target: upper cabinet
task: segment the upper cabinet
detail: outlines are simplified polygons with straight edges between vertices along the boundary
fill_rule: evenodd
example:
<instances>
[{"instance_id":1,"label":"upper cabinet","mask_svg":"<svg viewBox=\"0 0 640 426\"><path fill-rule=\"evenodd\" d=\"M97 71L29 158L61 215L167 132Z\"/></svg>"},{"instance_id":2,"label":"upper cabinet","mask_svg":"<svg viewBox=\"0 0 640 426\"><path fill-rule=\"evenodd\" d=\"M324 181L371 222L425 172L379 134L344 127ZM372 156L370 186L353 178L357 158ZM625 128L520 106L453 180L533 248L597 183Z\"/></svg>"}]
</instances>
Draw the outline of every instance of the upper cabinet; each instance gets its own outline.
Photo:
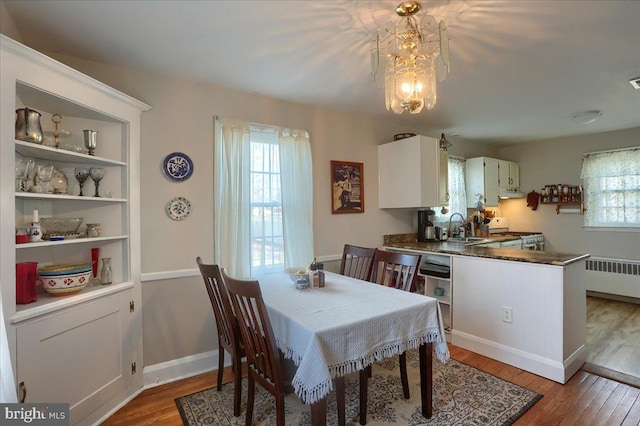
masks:
<instances>
[{"instance_id":1,"label":"upper cabinet","mask_svg":"<svg viewBox=\"0 0 640 426\"><path fill-rule=\"evenodd\" d=\"M467 197L467 207L474 208L479 200L483 202L486 207L497 207L499 202L498 192L499 170L498 164L500 160L484 157L473 158L467 159L465 163L465 182Z\"/></svg>"},{"instance_id":2,"label":"upper cabinet","mask_svg":"<svg viewBox=\"0 0 640 426\"><path fill-rule=\"evenodd\" d=\"M439 148L438 139L424 136L414 136L378 146L379 202L379 208L420 208L442 206L448 205L449 200L448 187L448 159L447 152Z\"/></svg>"},{"instance_id":3,"label":"upper cabinet","mask_svg":"<svg viewBox=\"0 0 640 426\"><path fill-rule=\"evenodd\" d=\"M469 208L475 207L480 199L486 207L497 207L501 198L522 198L523 194L519 192L519 167L518 163L485 157L466 159L465 181L467 196L467 204Z\"/></svg>"},{"instance_id":4,"label":"upper cabinet","mask_svg":"<svg viewBox=\"0 0 640 426\"><path fill-rule=\"evenodd\" d=\"M0 268L2 307L12 369L20 399L25 395L29 403L51 401L51 391L55 389L56 401L70 403L70 424L93 424L141 388L142 384L142 359L142 328L140 274L140 205L139 201L140 115L151 107L2 35L1 40L0 145ZM72 292L73 288L56 288L57 295L39 292L35 301L16 300L16 263L35 262L38 266L90 264L96 250L101 258L111 258L112 282L109 286L93 281L79 291ZM83 223L78 230L53 232L31 242L19 242L15 232L34 222L35 210L40 218L83 218ZM44 140L28 141L16 132L16 110L37 110ZM30 160L36 165L52 167L50 177L43 167L20 180L16 178L17 165ZM91 154L85 149L83 131L87 128L98 132L97 146ZM75 170L92 168L95 173L85 181L82 195ZM100 224L100 235L84 232L87 223ZM33 132L35 121L28 123L27 133ZM59 147L55 146L55 135L60 136ZM102 179L95 169L102 169ZM8 367L4 358L1 366Z\"/></svg>"},{"instance_id":5,"label":"upper cabinet","mask_svg":"<svg viewBox=\"0 0 640 426\"><path fill-rule=\"evenodd\" d=\"M499 176L499 188L509 191L518 192L519 190L519 163L503 160L498 160Z\"/></svg>"}]
</instances>

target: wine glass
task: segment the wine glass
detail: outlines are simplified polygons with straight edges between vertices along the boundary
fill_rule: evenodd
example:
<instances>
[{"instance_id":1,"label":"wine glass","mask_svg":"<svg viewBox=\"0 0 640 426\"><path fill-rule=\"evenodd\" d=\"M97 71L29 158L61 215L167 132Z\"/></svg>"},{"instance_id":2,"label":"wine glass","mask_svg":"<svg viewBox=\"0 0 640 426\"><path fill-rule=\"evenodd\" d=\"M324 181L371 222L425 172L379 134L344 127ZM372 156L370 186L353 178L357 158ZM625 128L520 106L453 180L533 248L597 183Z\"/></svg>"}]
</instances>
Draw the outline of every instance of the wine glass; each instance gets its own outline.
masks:
<instances>
[{"instance_id":1,"label":"wine glass","mask_svg":"<svg viewBox=\"0 0 640 426\"><path fill-rule=\"evenodd\" d=\"M89 169L85 168L75 168L74 173L76 180L79 182L80 188L79 196L83 196L83 188L84 184L89 177L90 175Z\"/></svg>"},{"instance_id":2,"label":"wine glass","mask_svg":"<svg viewBox=\"0 0 640 426\"><path fill-rule=\"evenodd\" d=\"M52 178L53 168L54 168L52 164L38 164L37 167L37 177L39 181L42 188L42 192L46 194L49 192L49 185Z\"/></svg>"},{"instance_id":3,"label":"wine glass","mask_svg":"<svg viewBox=\"0 0 640 426\"><path fill-rule=\"evenodd\" d=\"M104 176L104 169L102 168L95 168L91 167L89 171L91 179L94 181L95 187L95 192L94 196L99 198L99 184L100 182Z\"/></svg>"}]
</instances>

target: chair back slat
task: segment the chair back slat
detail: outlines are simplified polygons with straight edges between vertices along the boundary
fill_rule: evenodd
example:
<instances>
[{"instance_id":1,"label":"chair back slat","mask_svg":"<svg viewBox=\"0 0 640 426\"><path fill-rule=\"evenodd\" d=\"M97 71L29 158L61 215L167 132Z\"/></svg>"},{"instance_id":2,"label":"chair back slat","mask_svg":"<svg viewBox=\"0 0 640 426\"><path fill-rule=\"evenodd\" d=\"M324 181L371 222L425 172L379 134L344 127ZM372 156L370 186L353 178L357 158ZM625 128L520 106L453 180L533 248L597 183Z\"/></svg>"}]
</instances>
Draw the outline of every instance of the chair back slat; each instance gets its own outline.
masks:
<instances>
[{"instance_id":1,"label":"chair back slat","mask_svg":"<svg viewBox=\"0 0 640 426\"><path fill-rule=\"evenodd\" d=\"M391 287L405 291L414 291L414 283L416 274L420 263L421 255L417 255L394 252L382 250L376 250L373 260L373 266L370 281L376 283Z\"/></svg>"},{"instance_id":2,"label":"chair back slat","mask_svg":"<svg viewBox=\"0 0 640 426\"><path fill-rule=\"evenodd\" d=\"M284 372L272 328L260 289L258 281L250 280L238 280L228 276L223 269L223 276L234 308L238 319L240 331L244 340L248 365L255 373L262 386L269 390L285 388Z\"/></svg>"},{"instance_id":3,"label":"chair back slat","mask_svg":"<svg viewBox=\"0 0 640 426\"><path fill-rule=\"evenodd\" d=\"M373 264L373 259L376 249L361 247L345 244L339 274L367 281L369 280Z\"/></svg>"},{"instance_id":4,"label":"chair back slat","mask_svg":"<svg viewBox=\"0 0 640 426\"><path fill-rule=\"evenodd\" d=\"M239 340L240 336L236 317L229 296L225 287L219 266L214 264L203 264L199 256L196 261L200 270L214 313L218 333L221 338L223 344L231 348L236 347L240 344Z\"/></svg>"}]
</instances>

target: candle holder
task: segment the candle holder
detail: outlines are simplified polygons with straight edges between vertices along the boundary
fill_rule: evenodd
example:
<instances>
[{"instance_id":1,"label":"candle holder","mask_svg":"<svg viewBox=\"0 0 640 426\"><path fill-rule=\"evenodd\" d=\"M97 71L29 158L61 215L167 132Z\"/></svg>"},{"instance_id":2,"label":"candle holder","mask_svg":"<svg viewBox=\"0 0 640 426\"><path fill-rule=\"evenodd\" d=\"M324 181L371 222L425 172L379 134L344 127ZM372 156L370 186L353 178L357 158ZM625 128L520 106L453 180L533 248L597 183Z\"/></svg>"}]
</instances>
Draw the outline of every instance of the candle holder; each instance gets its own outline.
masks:
<instances>
[{"instance_id":1,"label":"candle holder","mask_svg":"<svg viewBox=\"0 0 640 426\"><path fill-rule=\"evenodd\" d=\"M95 155L95 150L97 146L97 136L98 132L94 130L83 130L84 138L84 144L87 149L88 149L89 153L89 155Z\"/></svg>"}]
</instances>

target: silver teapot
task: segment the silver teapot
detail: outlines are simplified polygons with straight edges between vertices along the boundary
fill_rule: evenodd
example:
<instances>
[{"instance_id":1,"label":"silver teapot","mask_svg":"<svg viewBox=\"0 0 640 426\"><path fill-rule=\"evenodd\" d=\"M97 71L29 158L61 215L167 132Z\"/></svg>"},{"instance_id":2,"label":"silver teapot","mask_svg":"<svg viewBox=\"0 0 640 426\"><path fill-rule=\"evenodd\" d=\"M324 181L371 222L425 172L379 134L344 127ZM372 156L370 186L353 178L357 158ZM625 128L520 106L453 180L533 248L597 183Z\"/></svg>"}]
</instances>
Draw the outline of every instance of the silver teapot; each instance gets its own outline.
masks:
<instances>
[{"instance_id":1,"label":"silver teapot","mask_svg":"<svg viewBox=\"0 0 640 426\"><path fill-rule=\"evenodd\" d=\"M41 114L37 111L24 107L26 108L16 109L15 139L40 144L42 144L44 140L43 132L40 121Z\"/></svg>"}]
</instances>

